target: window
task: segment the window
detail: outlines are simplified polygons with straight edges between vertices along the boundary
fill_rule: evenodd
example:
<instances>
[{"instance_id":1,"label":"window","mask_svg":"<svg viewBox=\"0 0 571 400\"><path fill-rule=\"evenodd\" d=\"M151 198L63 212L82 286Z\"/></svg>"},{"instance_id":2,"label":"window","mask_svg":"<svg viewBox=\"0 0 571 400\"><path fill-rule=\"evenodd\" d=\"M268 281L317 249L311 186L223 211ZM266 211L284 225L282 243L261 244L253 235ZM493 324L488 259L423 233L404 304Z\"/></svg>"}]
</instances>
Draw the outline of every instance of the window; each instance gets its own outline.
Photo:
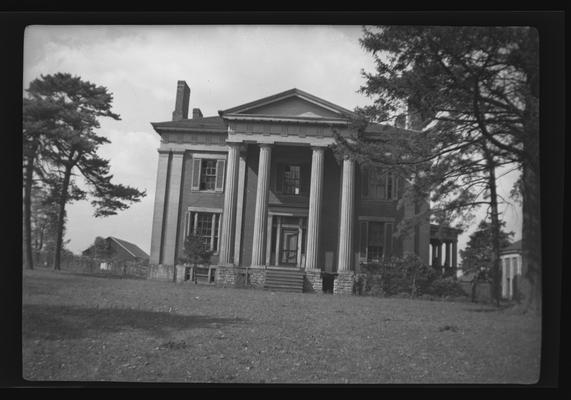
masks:
<instances>
[{"instance_id":1,"label":"window","mask_svg":"<svg viewBox=\"0 0 571 400\"><path fill-rule=\"evenodd\" d=\"M202 159L201 162L200 186L200 190L215 190L216 178L216 166L217 160Z\"/></svg>"},{"instance_id":2,"label":"window","mask_svg":"<svg viewBox=\"0 0 571 400\"><path fill-rule=\"evenodd\" d=\"M198 212L190 211L186 213L185 237L188 237L192 233L200 237L205 245L212 251L217 252L219 245L219 232L221 220L220 213L204 212Z\"/></svg>"},{"instance_id":3,"label":"window","mask_svg":"<svg viewBox=\"0 0 571 400\"><path fill-rule=\"evenodd\" d=\"M385 258L392 256L392 232L393 222L386 222L370 220L371 221L363 220L360 223L360 260L363 262L379 262Z\"/></svg>"},{"instance_id":4,"label":"window","mask_svg":"<svg viewBox=\"0 0 571 400\"><path fill-rule=\"evenodd\" d=\"M278 164L277 170L276 191L278 193L293 196L298 196L307 194L307 182L309 178L305 176L308 171L308 169L301 165L287 164Z\"/></svg>"},{"instance_id":5,"label":"window","mask_svg":"<svg viewBox=\"0 0 571 400\"><path fill-rule=\"evenodd\" d=\"M223 191L225 166L225 160L208 157L201 158L198 154L193 160L192 183L191 190L196 191Z\"/></svg>"},{"instance_id":6,"label":"window","mask_svg":"<svg viewBox=\"0 0 571 400\"><path fill-rule=\"evenodd\" d=\"M518 263L517 257L513 257L512 260L513 275L521 274L521 267Z\"/></svg>"},{"instance_id":7,"label":"window","mask_svg":"<svg viewBox=\"0 0 571 400\"><path fill-rule=\"evenodd\" d=\"M397 178L392 172L383 173L380 168L368 167L363 167L361 171L361 176L362 198L373 200L396 200L398 197L397 188Z\"/></svg>"}]
</instances>

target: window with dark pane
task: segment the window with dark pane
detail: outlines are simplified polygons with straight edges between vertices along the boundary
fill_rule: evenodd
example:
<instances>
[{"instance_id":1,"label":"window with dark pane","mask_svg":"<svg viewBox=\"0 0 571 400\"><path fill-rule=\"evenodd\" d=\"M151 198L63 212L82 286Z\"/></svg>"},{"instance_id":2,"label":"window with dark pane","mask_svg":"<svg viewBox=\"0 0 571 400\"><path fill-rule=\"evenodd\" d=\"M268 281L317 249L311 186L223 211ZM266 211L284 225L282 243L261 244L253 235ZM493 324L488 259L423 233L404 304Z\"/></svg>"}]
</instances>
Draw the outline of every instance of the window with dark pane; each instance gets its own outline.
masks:
<instances>
[{"instance_id":1,"label":"window with dark pane","mask_svg":"<svg viewBox=\"0 0 571 400\"><path fill-rule=\"evenodd\" d=\"M212 234L213 238L213 245L211 250L215 251L216 253L218 249L217 247L218 243L219 227L220 214L214 214L214 225Z\"/></svg>"},{"instance_id":2,"label":"window with dark pane","mask_svg":"<svg viewBox=\"0 0 571 400\"><path fill-rule=\"evenodd\" d=\"M393 199L394 189L394 178L392 173L387 173L386 176L387 181L386 182L386 190L387 194L386 195L386 199L390 200Z\"/></svg>"},{"instance_id":3,"label":"window with dark pane","mask_svg":"<svg viewBox=\"0 0 571 400\"><path fill-rule=\"evenodd\" d=\"M200 237L205 245L207 245L210 249L210 244L213 231L212 230L212 213L197 213L196 235Z\"/></svg>"},{"instance_id":4,"label":"window with dark pane","mask_svg":"<svg viewBox=\"0 0 571 400\"><path fill-rule=\"evenodd\" d=\"M302 194L302 171L300 165L289 165L283 164L278 167L278 173L277 186L278 192L284 194L297 196Z\"/></svg>"},{"instance_id":5,"label":"window with dark pane","mask_svg":"<svg viewBox=\"0 0 571 400\"><path fill-rule=\"evenodd\" d=\"M216 184L216 168L217 160L209 159L203 159L202 162L201 167L200 186L200 190L215 190Z\"/></svg>"},{"instance_id":6,"label":"window with dark pane","mask_svg":"<svg viewBox=\"0 0 571 400\"><path fill-rule=\"evenodd\" d=\"M367 257L367 261L372 262L376 262L381 260L383 255L384 233L384 223L375 221L369 221L368 226L368 230Z\"/></svg>"}]
</instances>

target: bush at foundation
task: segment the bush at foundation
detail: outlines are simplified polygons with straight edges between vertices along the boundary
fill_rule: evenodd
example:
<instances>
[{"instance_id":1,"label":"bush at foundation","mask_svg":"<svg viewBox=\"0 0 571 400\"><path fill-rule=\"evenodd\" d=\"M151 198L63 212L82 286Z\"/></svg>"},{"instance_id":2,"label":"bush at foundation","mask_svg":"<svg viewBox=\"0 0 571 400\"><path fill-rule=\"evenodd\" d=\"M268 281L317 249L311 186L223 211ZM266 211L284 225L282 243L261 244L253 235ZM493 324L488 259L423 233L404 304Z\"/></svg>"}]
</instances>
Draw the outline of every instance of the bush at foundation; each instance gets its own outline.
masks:
<instances>
[{"instance_id":1,"label":"bush at foundation","mask_svg":"<svg viewBox=\"0 0 571 400\"><path fill-rule=\"evenodd\" d=\"M411 253L407 253L402 257L393 257L381 263L361 265L361 273L356 278L356 293L359 294L383 297L407 294L411 297L419 296L425 293L430 286L439 276L435 270L428 266L422 263L419 257Z\"/></svg>"},{"instance_id":2,"label":"bush at foundation","mask_svg":"<svg viewBox=\"0 0 571 400\"><path fill-rule=\"evenodd\" d=\"M466 295L460 284L454 279L451 277L447 277L445 278L438 278L434 280L424 288L423 293L424 294L440 297L462 297L466 296Z\"/></svg>"}]
</instances>

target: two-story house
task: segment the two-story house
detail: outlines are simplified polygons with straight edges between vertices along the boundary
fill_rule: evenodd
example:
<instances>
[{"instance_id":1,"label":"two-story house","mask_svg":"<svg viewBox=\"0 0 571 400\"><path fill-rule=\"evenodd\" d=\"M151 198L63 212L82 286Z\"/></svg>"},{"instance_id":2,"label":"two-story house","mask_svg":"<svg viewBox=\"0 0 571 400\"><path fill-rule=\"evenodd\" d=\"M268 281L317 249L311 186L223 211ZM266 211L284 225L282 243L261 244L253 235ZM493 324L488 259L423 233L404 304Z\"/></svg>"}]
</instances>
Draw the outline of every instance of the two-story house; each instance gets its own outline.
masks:
<instances>
[{"instance_id":1,"label":"two-story house","mask_svg":"<svg viewBox=\"0 0 571 400\"><path fill-rule=\"evenodd\" d=\"M430 228L428 220L415 228L413 234L400 239L393 235L396 225L405 214L415 213L420 205L408 204L398 210L397 203L407 183L405 179L361 166L351 159L337 160L329 147L334 143L334 131L349 138L353 133L350 122L354 112L297 89L293 89L221 111L215 116L204 117L198 108L193 108L192 117L188 118L190 90L185 81L179 81L172 121L151 123L161 139L153 220L150 263L167 271L163 276L171 278L186 236L192 233L200 236L213 252L212 264L216 266L216 282L229 285L244 268L260 286L272 271L292 270L303 276L308 285L318 291L322 289L324 274L334 277L334 293L350 293L353 276L362 262L375 262L389 256L413 251L429 264ZM411 133L408 129L372 124L366 130L373 135L381 129L398 129Z\"/></svg>"}]
</instances>

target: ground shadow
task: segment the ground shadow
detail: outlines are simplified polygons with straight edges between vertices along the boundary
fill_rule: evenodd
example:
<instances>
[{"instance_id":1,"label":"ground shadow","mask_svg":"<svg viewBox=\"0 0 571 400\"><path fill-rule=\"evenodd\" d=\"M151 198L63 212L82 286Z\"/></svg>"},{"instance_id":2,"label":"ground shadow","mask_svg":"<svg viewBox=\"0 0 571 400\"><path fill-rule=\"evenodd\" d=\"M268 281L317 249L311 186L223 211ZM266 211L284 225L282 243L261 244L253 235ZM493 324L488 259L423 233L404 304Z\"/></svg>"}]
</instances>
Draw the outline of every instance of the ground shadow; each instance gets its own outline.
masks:
<instances>
[{"instance_id":1,"label":"ground shadow","mask_svg":"<svg viewBox=\"0 0 571 400\"><path fill-rule=\"evenodd\" d=\"M23 305L22 312L22 337L26 339L77 339L95 335L99 333L110 333L133 329L144 330L156 336L167 336L172 329L219 328L225 325L243 323L247 320L236 318L224 318L195 315L183 315L169 312L142 310L127 308L105 308L53 305Z\"/></svg>"},{"instance_id":2,"label":"ground shadow","mask_svg":"<svg viewBox=\"0 0 571 400\"><path fill-rule=\"evenodd\" d=\"M512 305L502 305L498 307L497 307L490 305L491 306L487 306L476 308L471 308L465 309L465 311L474 312L499 312L503 311L512 307Z\"/></svg>"}]
</instances>

